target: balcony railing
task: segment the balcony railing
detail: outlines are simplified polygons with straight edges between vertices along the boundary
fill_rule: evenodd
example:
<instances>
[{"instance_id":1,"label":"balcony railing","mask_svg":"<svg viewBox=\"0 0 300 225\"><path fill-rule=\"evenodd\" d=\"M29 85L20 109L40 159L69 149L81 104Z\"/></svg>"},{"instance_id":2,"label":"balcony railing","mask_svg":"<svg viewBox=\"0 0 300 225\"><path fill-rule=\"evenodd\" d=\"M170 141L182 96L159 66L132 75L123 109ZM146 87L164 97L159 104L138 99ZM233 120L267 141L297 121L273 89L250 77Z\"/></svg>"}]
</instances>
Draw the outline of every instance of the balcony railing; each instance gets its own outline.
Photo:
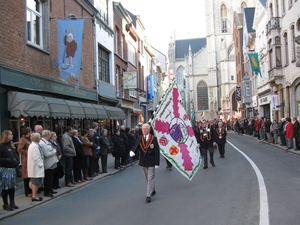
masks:
<instances>
[{"instance_id":1,"label":"balcony railing","mask_svg":"<svg viewBox=\"0 0 300 225\"><path fill-rule=\"evenodd\" d=\"M267 23L266 28L266 35L268 35L270 31L276 29L274 30L279 30L280 28L280 17L272 17L270 21Z\"/></svg>"}]
</instances>

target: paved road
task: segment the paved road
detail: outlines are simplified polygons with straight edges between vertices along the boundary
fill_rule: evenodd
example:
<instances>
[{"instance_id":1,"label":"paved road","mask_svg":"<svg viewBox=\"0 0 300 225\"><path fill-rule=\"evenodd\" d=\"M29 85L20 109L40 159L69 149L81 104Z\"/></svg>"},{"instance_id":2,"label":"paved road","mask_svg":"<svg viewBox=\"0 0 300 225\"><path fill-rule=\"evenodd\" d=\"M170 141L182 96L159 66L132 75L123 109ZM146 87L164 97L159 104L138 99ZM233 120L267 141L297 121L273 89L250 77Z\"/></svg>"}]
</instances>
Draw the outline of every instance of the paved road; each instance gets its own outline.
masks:
<instances>
[{"instance_id":1,"label":"paved road","mask_svg":"<svg viewBox=\"0 0 300 225\"><path fill-rule=\"evenodd\" d=\"M138 224L151 225L155 224L162 225L168 224L209 225L253 225L257 224L264 225L281 225L285 224L298 225L300 220L300 198L299 157L276 147L258 142L246 136L240 136L229 132L228 139L231 144L227 143L226 148L226 157L222 160L216 150L215 159L216 167L209 166L208 170L199 169L193 180L189 181L174 169L170 171L165 170L165 162L162 158L160 168L156 170L156 182L157 194L149 205L145 201L146 184L140 167L136 165L127 168L122 172L95 181L84 187L76 189L69 193L56 198L36 207L1 221L4 224L33 224L33 221L45 224L96 224L100 223L130 225Z\"/></svg>"}]
</instances>

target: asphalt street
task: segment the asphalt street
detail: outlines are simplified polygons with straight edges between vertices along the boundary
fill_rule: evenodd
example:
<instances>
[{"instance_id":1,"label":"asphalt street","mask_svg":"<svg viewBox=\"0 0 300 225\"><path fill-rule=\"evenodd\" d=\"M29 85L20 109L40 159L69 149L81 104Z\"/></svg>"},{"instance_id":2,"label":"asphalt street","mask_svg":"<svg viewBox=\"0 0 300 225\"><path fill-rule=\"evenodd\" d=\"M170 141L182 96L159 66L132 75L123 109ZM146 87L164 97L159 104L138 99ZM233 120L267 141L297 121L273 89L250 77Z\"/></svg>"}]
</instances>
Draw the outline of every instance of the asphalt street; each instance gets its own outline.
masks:
<instances>
[{"instance_id":1,"label":"asphalt street","mask_svg":"<svg viewBox=\"0 0 300 225\"><path fill-rule=\"evenodd\" d=\"M166 163L161 157L161 165L156 171L156 188L157 194L153 197L151 203L145 203L146 182L141 169L138 165L134 164L121 171L112 169L108 176L101 176L92 182L65 191L54 198L48 199L37 205L24 196L19 198L27 201L27 205L22 205L17 213L16 209L11 215L2 216L1 224L31 224L39 222L46 224L96 224L100 223L129 225L138 224L150 225L155 224L163 225L167 224L210 225L268 225L299 224L300 181L299 174L300 169L298 152L288 151L280 147L260 142L253 138L229 132L224 159L220 158L218 151L215 151L215 160L216 168L209 165L209 169L203 170L202 165L191 182L181 175L174 167L172 171L165 170Z\"/></svg>"}]
</instances>

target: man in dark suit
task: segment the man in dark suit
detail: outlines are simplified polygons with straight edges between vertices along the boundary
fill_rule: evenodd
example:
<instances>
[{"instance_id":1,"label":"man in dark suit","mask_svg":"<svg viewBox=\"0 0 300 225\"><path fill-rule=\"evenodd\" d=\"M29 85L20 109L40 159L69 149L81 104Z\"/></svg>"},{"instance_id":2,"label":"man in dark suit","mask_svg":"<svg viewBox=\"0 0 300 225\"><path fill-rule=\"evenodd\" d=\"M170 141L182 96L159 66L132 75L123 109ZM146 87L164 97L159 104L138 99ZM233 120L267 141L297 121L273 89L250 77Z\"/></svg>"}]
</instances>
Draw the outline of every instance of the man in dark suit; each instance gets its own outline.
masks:
<instances>
[{"instance_id":1,"label":"man in dark suit","mask_svg":"<svg viewBox=\"0 0 300 225\"><path fill-rule=\"evenodd\" d=\"M139 164L142 168L146 178L147 182L146 202L149 203L151 202L151 196L155 195L156 193L155 188L155 184L154 180L155 176L155 168L159 168L159 162L160 158L159 147L157 139L154 135L150 134L150 132L151 128L149 124L143 124L142 127L142 134L138 140L134 148L134 152L139 152Z\"/></svg>"},{"instance_id":2,"label":"man in dark suit","mask_svg":"<svg viewBox=\"0 0 300 225\"><path fill-rule=\"evenodd\" d=\"M196 135L198 146L200 149L201 156L202 156L204 161L204 165L203 169L207 169L208 167L207 151L210 155L210 162L213 167L215 167L214 158L214 146L216 146L215 137L214 131L215 132L214 128L207 123L207 121L203 120L200 125L199 128L199 133L197 134Z\"/></svg>"}]
</instances>

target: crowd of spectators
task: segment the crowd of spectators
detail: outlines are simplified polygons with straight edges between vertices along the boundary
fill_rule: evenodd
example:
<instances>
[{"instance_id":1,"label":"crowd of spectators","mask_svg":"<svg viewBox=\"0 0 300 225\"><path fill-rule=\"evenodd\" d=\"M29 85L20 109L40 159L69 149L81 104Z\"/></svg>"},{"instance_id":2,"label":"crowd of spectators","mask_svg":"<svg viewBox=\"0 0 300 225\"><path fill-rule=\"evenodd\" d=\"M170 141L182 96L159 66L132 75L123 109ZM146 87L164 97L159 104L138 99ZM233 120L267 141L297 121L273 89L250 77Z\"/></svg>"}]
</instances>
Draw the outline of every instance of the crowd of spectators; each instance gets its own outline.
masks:
<instances>
[{"instance_id":1,"label":"crowd of spectators","mask_svg":"<svg viewBox=\"0 0 300 225\"><path fill-rule=\"evenodd\" d=\"M256 117L258 118L247 118L239 119L237 118L226 121L225 122L227 130L231 130L235 132L240 135L249 135L254 137L260 140L286 147L287 150L294 148L295 151L300 151L300 144L299 146L300 139L300 127L299 122L296 117L288 118L283 118L279 121L275 120L271 121L269 117L260 117L262 118Z\"/></svg>"}]
</instances>

